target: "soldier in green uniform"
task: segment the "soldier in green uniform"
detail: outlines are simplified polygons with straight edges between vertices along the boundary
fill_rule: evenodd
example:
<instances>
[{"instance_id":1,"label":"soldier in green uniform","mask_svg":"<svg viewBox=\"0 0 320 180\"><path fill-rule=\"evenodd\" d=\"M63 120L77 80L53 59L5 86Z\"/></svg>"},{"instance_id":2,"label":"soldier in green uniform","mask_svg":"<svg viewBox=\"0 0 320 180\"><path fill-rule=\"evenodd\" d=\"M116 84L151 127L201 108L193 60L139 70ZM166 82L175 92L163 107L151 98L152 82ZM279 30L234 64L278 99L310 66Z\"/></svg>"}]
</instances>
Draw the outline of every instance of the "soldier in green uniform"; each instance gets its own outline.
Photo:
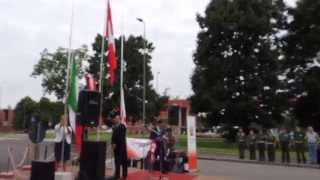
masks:
<instances>
[{"instance_id":1,"label":"soldier in green uniform","mask_svg":"<svg viewBox=\"0 0 320 180\"><path fill-rule=\"evenodd\" d=\"M294 143L297 156L297 162L300 163L301 163L301 159L303 163L306 163L305 152L305 134L302 132L301 131L300 127L296 127L296 130L294 134Z\"/></svg>"},{"instance_id":2,"label":"soldier in green uniform","mask_svg":"<svg viewBox=\"0 0 320 180\"><path fill-rule=\"evenodd\" d=\"M249 134L247 138L247 142L249 150L250 158L250 160L256 160L256 136L253 130L250 130Z\"/></svg>"},{"instance_id":3,"label":"soldier in green uniform","mask_svg":"<svg viewBox=\"0 0 320 180\"><path fill-rule=\"evenodd\" d=\"M266 136L267 152L269 162L274 162L275 160L275 145L276 139L274 135L273 135L271 130L272 129L268 130L267 137Z\"/></svg>"},{"instance_id":4,"label":"soldier in green uniform","mask_svg":"<svg viewBox=\"0 0 320 180\"><path fill-rule=\"evenodd\" d=\"M266 146L265 144L266 140L266 136L264 131L262 130L260 130L258 135L257 138L257 145L259 157L259 161L265 161L265 150Z\"/></svg>"},{"instance_id":5,"label":"soldier in green uniform","mask_svg":"<svg viewBox=\"0 0 320 180\"><path fill-rule=\"evenodd\" d=\"M237 134L237 137L239 149L239 157L240 159L244 159L245 157L246 140L246 136L242 128L240 128Z\"/></svg>"},{"instance_id":6,"label":"soldier in green uniform","mask_svg":"<svg viewBox=\"0 0 320 180\"><path fill-rule=\"evenodd\" d=\"M281 149L281 155L283 164L284 163L290 163L290 155L289 151L290 137L289 133L288 133L286 128L283 128L279 136L280 145Z\"/></svg>"}]
</instances>

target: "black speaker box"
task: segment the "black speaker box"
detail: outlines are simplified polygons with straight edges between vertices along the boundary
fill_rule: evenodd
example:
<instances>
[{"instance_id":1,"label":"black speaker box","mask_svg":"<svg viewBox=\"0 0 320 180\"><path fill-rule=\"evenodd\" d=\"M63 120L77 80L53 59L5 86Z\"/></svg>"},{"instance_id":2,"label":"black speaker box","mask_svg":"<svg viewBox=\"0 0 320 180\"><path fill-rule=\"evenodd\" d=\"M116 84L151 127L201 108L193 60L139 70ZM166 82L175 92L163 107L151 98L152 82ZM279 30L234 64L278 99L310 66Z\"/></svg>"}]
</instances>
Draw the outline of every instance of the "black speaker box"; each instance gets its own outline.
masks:
<instances>
[{"instance_id":1,"label":"black speaker box","mask_svg":"<svg viewBox=\"0 0 320 180\"><path fill-rule=\"evenodd\" d=\"M55 176L55 162L53 161L32 161L31 176L30 180L54 180Z\"/></svg>"},{"instance_id":2,"label":"black speaker box","mask_svg":"<svg viewBox=\"0 0 320 180\"><path fill-rule=\"evenodd\" d=\"M101 94L98 92L94 91L90 91L84 90L79 93L78 110L79 108L80 117L80 121L81 125L89 127L95 127L97 126L99 122L100 106L100 100Z\"/></svg>"},{"instance_id":3,"label":"black speaker box","mask_svg":"<svg viewBox=\"0 0 320 180\"><path fill-rule=\"evenodd\" d=\"M106 150L106 142L96 141L84 141L82 145L82 147L80 159L80 165L79 180L104 180L105 178L105 170Z\"/></svg>"}]
</instances>

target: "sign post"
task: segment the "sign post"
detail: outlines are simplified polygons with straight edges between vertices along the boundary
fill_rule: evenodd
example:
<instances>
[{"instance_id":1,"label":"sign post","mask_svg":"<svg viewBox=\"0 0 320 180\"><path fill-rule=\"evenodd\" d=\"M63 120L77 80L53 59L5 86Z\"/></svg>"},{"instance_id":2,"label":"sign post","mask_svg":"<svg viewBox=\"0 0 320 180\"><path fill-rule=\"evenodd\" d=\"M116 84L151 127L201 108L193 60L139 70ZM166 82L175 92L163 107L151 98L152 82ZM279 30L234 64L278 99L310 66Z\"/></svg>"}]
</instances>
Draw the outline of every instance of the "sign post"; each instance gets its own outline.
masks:
<instances>
[{"instance_id":1,"label":"sign post","mask_svg":"<svg viewBox=\"0 0 320 180\"><path fill-rule=\"evenodd\" d=\"M188 160L189 170L190 172L194 172L197 171L197 157L196 140L196 120L195 116L188 116L187 119L187 138L188 148Z\"/></svg>"}]
</instances>

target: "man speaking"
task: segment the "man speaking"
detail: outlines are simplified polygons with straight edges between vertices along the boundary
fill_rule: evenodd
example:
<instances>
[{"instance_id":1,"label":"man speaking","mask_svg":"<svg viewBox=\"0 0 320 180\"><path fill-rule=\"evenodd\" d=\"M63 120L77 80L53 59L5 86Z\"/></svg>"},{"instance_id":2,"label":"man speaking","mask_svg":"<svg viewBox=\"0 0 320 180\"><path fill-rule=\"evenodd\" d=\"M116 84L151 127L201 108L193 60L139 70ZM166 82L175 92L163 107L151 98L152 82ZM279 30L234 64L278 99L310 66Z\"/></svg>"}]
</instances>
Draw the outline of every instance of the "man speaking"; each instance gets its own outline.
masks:
<instances>
[{"instance_id":1,"label":"man speaking","mask_svg":"<svg viewBox=\"0 0 320 180\"><path fill-rule=\"evenodd\" d=\"M120 176L120 168L122 165L122 173L124 178L126 178L128 173L127 161L127 157L126 138L126 126L121 123L120 122L120 117L118 113L114 113L111 117L112 117L113 129L112 137L111 141L113 150L114 151L115 169L115 173L114 178L119 180Z\"/></svg>"}]
</instances>

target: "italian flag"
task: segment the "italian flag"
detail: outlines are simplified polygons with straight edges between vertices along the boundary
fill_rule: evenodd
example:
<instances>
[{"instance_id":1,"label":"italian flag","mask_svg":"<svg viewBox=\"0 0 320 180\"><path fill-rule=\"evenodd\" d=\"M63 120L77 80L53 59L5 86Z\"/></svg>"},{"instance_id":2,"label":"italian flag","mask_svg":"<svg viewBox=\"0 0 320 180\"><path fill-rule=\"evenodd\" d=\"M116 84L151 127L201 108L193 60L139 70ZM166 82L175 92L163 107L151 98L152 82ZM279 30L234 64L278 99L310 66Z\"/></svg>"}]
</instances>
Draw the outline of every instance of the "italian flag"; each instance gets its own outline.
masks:
<instances>
[{"instance_id":1,"label":"italian flag","mask_svg":"<svg viewBox=\"0 0 320 180\"><path fill-rule=\"evenodd\" d=\"M72 58L70 64L71 69L70 67L69 80L69 93L67 103L69 111L69 121L71 126L73 130L73 132L76 132L76 114L78 107L78 74L79 70L74 58Z\"/></svg>"}]
</instances>

